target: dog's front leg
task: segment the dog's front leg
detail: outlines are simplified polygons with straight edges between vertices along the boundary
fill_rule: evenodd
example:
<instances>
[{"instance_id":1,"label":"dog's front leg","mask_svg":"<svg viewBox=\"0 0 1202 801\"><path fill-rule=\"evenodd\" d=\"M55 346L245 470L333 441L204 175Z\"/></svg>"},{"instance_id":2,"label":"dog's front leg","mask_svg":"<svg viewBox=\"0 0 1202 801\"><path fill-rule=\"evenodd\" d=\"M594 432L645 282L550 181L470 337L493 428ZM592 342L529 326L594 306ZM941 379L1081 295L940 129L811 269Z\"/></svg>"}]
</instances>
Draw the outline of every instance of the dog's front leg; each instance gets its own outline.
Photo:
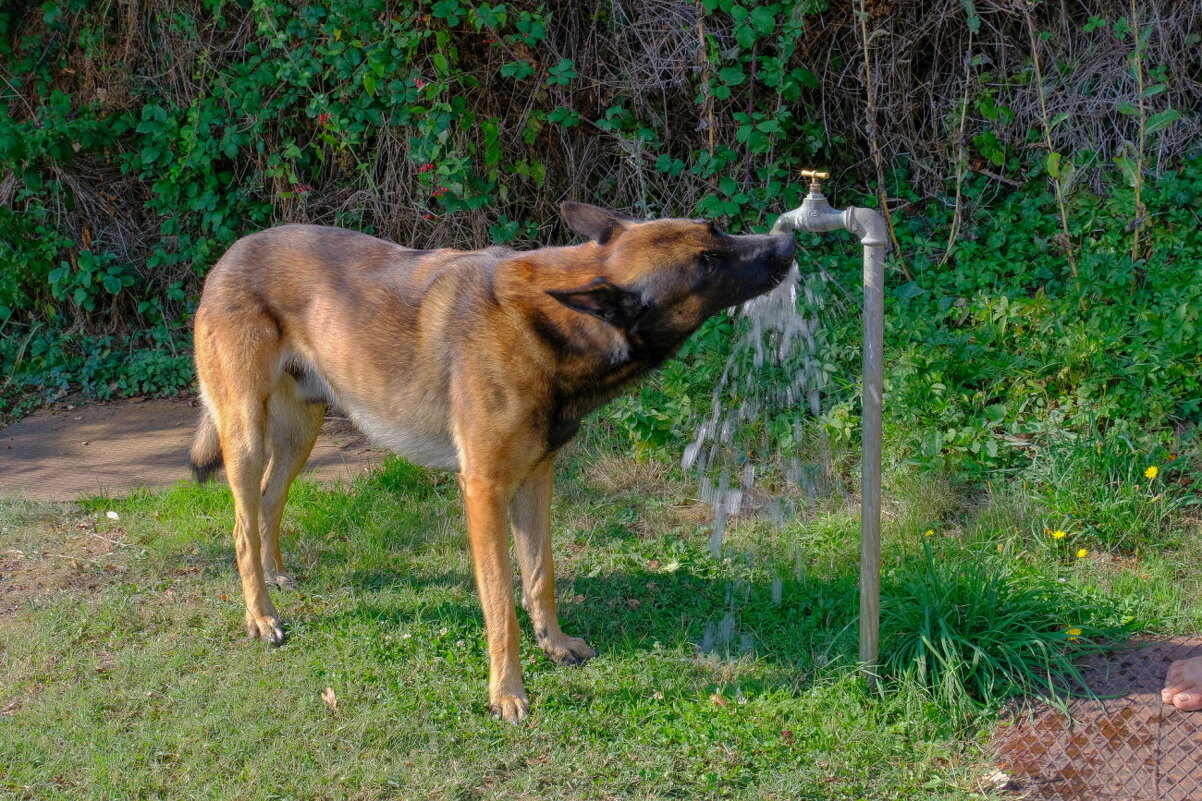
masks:
<instances>
[{"instance_id":1,"label":"dog's front leg","mask_svg":"<svg viewBox=\"0 0 1202 801\"><path fill-rule=\"evenodd\" d=\"M553 477L553 457L547 457L526 479L517 492L511 505L511 518L517 554L520 563L525 607L530 616L539 645L555 663L562 665L580 664L595 656L596 652L582 639L565 635L560 628L556 608L555 581L550 529L550 511Z\"/></svg>"},{"instance_id":2,"label":"dog's front leg","mask_svg":"<svg viewBox=\"0 0 1202 801\"><path fill-rule=\"evenodd\" d=\"M490 662L489 699L491 711L503 720L516 723L526 716L529 704L522 682L519 661L519 633L512 586L512 569L509 557L506 509L512 492L501 482L465 471L458 476L464 498L476 580L483 610Z\"/></svg>"}]
</instances>

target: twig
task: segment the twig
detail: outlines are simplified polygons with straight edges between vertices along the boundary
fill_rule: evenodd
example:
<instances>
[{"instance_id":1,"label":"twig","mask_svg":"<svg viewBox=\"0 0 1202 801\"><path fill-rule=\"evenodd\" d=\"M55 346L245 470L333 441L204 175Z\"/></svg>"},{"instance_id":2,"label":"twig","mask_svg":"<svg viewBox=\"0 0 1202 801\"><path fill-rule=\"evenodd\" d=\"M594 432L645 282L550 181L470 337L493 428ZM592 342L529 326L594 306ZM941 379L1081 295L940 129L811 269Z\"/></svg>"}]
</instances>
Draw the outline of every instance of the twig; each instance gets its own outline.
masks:
<instances>
[{"instance_id":1,"label":"twig","mask_svg":"<svg viewBox=\"0 0 1202 801\"><path fill-rule=\"evenodd\" d=\"M1146 142L1145 86L1142 51L1143 43L1139 25L1135 0L1131 0L1131 26L1135 47L1131 57L1137 82L1138 138L1136 150L1134 185L1134 206L1135 218L1130 225L1133 233L1131 257L1134 262L1139 258L1140 232L1146 216L1142 196L1143 170ZM1136 288L1133 281L1132 292Z\"/></svg>"},{"instance_id":2,"label":"twig","mask_svg":"<svg viewBox=\"0 0 1202 801\"><path fill-rule=\"evenodd\" d=\"M110 543L119 547L130 547L129 543L116 540L106 537L95 532L90 532L90 535L94 537Z\"/></svg>"},{"instance_id":3,"label":"twig","mask_svg":"<svg viewBox=\"0 0 1202 801\"><path fill-rule=\"evenodd\" d=\"M103 564L100 561L80 556L72 556L54 553L48 553L44 556L59 558L72 561L79 561L88 562L94 564Z\"/></svg>"},{"instance_id":4,"label":"twig","mask_svg":"<svg viewBox=\"0 0 1202 801\"><path fill-rule=\"evenodd\" d=\"M1045 90L1037 47L1037 42L1033 20L1028 2L1023 2L1021 6L1028 33L1032 61L1034 69L1045 142L1049 156L1055 151L1051 136L1051 128ZM1067 207L1058 170L1056 175L1049 174L1053 184L1062 226L1063 246L1074 278L1079 276L1069 228Z\"/></svg>"},{"instance_id":5,"label":"twig","mask_svg":"<svg viewBox=\"0 0 1202 801\"><path fill-rule=\"evenodd\" d=\"M858 13L863 49L864 79L866 94L866 125L871 156L876 170L878 202L889 232L896 260L907 281L913 281L912 276L906 265L895 230L886 194L883 164L876 117L877 113L875 94L876 88L872 78L872 68L869 49L869 39L867 27L867 13L865 9L865 0L859 0L860 9Z\"/></svg>"},{"instance_id":6,"label":"twig","mask_svg":"<svg viewBox=\"0 0 1202 801\"><path fill-rule=\"evenodd\" d=\"M960 119L956 139L957 151L956 178L953 221L949 231L945 252L938 267L943 268L950 258L960 228L962 209L962 184L968 157L966 145L966 125L971 79L973 32L970 26L968 42L965 55L964 88L960 111Z\"/></svg>"}]
</instances>

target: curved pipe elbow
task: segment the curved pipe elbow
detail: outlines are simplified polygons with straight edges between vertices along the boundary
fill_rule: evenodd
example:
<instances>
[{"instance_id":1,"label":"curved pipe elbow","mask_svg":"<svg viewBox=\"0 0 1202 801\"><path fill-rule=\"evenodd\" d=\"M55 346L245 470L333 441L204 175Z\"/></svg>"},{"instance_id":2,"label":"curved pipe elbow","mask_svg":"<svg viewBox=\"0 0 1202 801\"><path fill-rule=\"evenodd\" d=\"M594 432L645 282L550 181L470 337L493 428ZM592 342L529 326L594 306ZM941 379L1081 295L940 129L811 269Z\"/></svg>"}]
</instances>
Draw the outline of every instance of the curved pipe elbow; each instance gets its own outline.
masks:
<instances>
[{"instance_id":1,"label":"curved pipe elbow","mask_svg":"<svg viewBox=\"0 0 1202 801\"><path fill-rule=\"evenodd\" d=\"M772 229L772 233L777 234L797 230L817 232L845 229L856 235L864 246L885 246L888 242L888 232L883 217L873 209L851 207L842 211L831 208L824 196L811 196L806 198L800 207L780 215Z\"/></svg>"},{"instance_id":2,"label":"curved pipe elbow","mask_svg":"<svg viewBox=\"0 0 1202 801\"><path fill-rule=\"evenodd\" d=\"M888 230L885 221L880 213L872 209L857 207L852 207L843 212L846 219L846 228L861 239L862 246L885 246L889 243Z\"/></svg>"}]
</instances>

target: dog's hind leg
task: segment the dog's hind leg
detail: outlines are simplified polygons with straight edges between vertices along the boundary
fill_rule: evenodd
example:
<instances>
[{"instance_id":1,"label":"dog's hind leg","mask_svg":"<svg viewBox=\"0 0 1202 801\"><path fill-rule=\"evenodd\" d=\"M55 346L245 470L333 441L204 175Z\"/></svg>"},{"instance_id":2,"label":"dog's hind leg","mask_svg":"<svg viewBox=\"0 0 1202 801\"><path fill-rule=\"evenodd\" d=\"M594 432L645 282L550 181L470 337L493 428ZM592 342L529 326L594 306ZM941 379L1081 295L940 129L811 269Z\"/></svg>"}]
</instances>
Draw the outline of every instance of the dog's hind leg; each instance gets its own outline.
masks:
<instances>
[{"instance_id":1,"label":"dog's hind leg","mask_svg":"<svg viewBox=\"0 0 1202 801\"><path fill-rule=\"evenodd\" d=\"M535 468L519 488L510 506L510 516L516 550L520 566L524 605L529 613L539 645L555 663L562 665L580 664L595 656L596 652L582 639L565 635L560 628L556 608L554 568L551 548L550 511L553 477L553 457L549 456Z\"/></svg>"},{"instance_id":2,"label":"dog's hind leg","mask_svg":"<svg viewBox=\"0 0 1202 801\"><path fill-rule=\"evenodd\" d=\"M248 635L279 645L283 642L283 632L265 583L261 558L260 511L260 485L263 478L265 455L264 439L268 400L279 373L280 329L272 319L263 314L245 313L233 318L222 316L212 322L202 306L196 317L196 354L199 378L217 422L222 454L235 505L234 543L246 609L245 621Z\"/></svg>"},{"instance_id":3,"label":"dog's hind leg","mask_svg":"<svg viewBox=\"0 0 1202 801\"><path fill-rule=\"evenodd\" d=\"M267 435L270 451L268 466L261 485L261 511L262 566L266 581L285 586L294 583L293 577L285 571L279 541L281 520L290 485L305 465L320 431L326 408L326 403L307 401L298 396L296 382L286 373L280 379L267 404Z\"/></svg>"}]
</instances>

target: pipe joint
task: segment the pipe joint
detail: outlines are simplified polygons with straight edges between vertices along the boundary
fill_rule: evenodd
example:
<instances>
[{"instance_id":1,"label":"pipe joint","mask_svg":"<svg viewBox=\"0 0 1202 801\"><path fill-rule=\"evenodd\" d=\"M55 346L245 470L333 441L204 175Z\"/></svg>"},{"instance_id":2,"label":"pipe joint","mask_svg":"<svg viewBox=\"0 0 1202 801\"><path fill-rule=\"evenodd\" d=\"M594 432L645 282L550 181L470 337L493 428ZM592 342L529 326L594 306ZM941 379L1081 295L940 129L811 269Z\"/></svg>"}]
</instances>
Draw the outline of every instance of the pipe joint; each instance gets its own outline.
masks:
<instances>
[{"instance_id":1,"label":"pipe joint","mask_svg":"<svg viewBox=\"0 0 1202 801\"><path fill-rule=\"evenodd\" d=\"M795 230L811 232L821 232L844 229L856 235L864 246L884 246L888 244L888 234L884 220L879 213L872 209L853 207L843 210L837 210L831 207L825 195L813 189L805 198L800 207L781 215L772 228L772 233L777 234Z\"/></svg>"}]
</instances>

